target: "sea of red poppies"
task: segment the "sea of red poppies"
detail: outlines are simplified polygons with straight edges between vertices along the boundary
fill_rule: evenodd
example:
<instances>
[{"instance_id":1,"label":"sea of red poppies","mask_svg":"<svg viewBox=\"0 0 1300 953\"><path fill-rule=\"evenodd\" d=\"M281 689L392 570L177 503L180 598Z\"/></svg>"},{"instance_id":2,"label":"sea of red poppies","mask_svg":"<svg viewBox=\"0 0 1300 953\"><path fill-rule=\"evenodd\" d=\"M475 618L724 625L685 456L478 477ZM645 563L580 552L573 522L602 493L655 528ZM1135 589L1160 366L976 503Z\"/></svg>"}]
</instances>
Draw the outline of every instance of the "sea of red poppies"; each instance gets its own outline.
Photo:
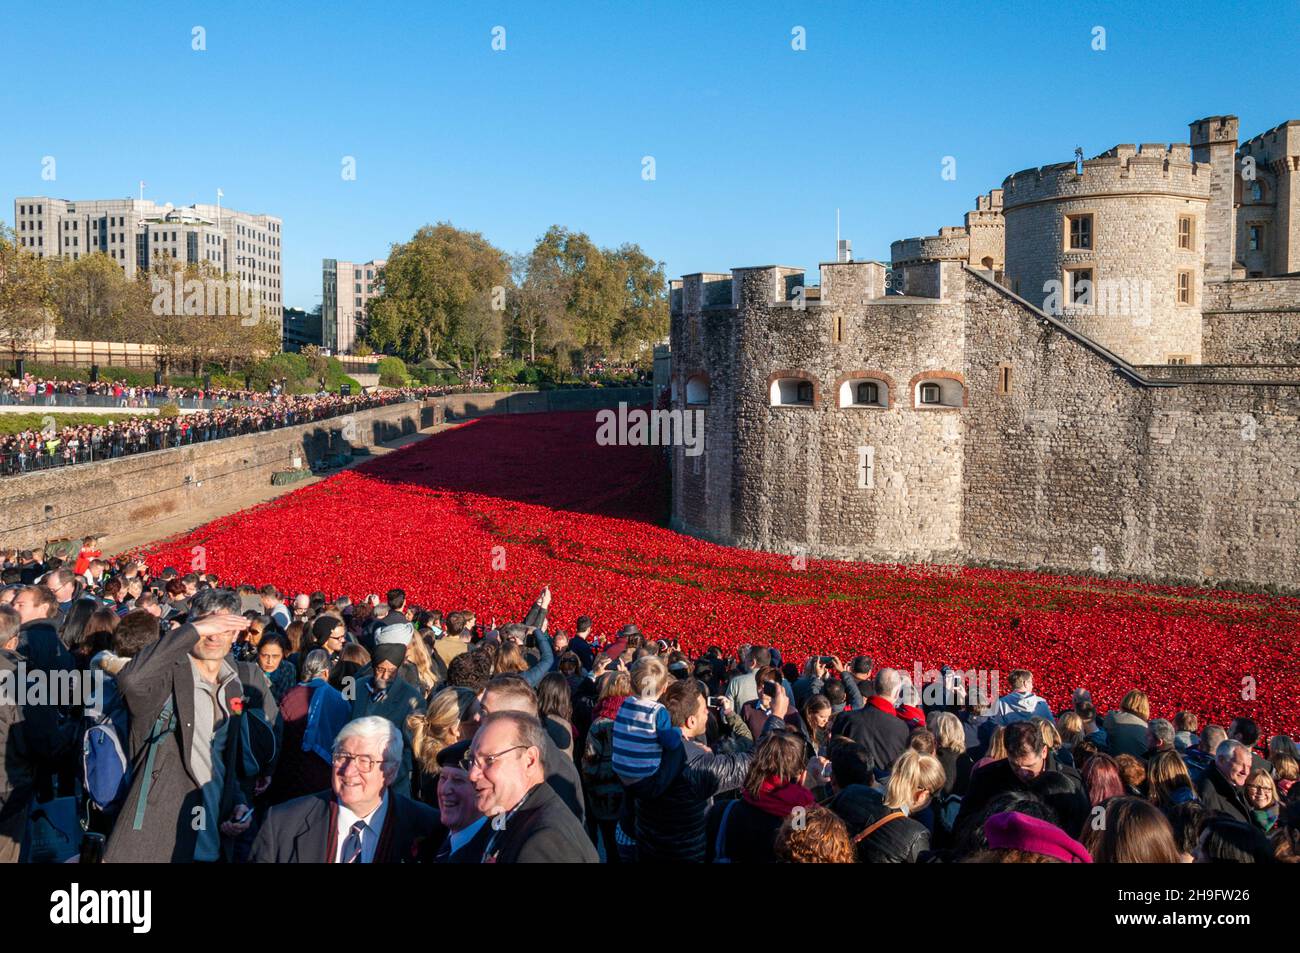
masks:
<instances>
[{"instance_id":1,"label":"sea of red poppies","mask_svg":"<svg viewBox=\"0 0 1300 953\"><path fill-rule=\"evenodd\" d=\"M1086 686L1103 709L1114 706L1131 687L1148 692L1155 716L1169 717L1185 707L1220 725L1237 714L1255 717L1266 731L1300 731L1300 600L1014 572L815 561L797 569L789 557L731 549L673 533L662 525L667 509L666 471L657 448L598 446L591 412L487 418L459 426L269 503L225 517L145 551L151 567L189 566L199 545L208 570L228 582L273 583L282 589L361 597L401 585L415 605L443 609L473 608L481 622L516 620L545 583L553 587L552 625L570 630L578 615L590 615L604 635L633 620L654 637L678 637L687 649L755 643L774 644L798 664L810 654L871 655L884 666L998 670L1003 683L1013 667L1034 671L1036 689L1057 709L1067 706L1072 688Z\"/></svg>"}]
</instances>

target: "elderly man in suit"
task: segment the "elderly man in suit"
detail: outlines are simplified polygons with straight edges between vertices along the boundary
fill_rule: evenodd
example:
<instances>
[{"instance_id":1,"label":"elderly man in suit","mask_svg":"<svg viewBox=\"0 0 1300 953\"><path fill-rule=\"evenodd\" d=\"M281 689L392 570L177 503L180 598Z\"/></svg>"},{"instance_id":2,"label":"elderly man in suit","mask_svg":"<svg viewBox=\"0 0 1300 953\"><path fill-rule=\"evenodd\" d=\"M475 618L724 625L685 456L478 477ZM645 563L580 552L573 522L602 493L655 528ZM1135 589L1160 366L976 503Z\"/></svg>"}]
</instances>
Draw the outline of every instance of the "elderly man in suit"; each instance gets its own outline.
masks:
<instances>
[{"instance_id":1,"label":"elderly man in suit","mask_svg":"<svg viewBox=\"0 0 1300 953\"><path fill-rule=\"evenodd\" d=\"M274 863L394 863L420 859L427 851L426 842L438 826L435 810L392 789L402 757L403 740L394 723L380 716L366 716L347 723L335 739L330 789L286 802L271 808L259 832L250 857L253 862Z\"/></svg>"},{"instance_id":2,"label":"elderly man in suit","mask_svg":"<svg viewBox=\"0 0 1300 953\"><path fill-rule=\"evenodd\" d=\"M251 827L251 796L264 790L272 773L281 730L280 712L268 682L254 663L231 661L230 650L236 635L247 627L247 620L238 613L239 596L231 590L209 589L197 594L191 602L189 621L143 648L116 676L117 687L130 712L130 747L133 769L132 783L108 841L105 862L208 862L233 858L233 845Z\"/></svg>"},{"instance_id":3,"label":"elderly man in suit","mask_svg":"<svg viewBox=\"0 0 1300 953\"><path fill-rule=\"evenodd\" d=\"M536 717L522 712L507 710L485 715L475 735L466 765L476 792L479 811L490 818L491 833L482 856L483 863L599 863L599 858L580 821L546 781L546 770L543 760L548 734Z\"/></svg>"},{"instance_id":4,"label":"elderly man in suit","mask_svg":"<svg viewBox=\"0 0 1300 953\"><path fill-rule=\"evenodd\" d=\"M471 742L467 740L449 745L438 752L437 800L440 825L443 829L441 844L434 857L436 863L479 863L492 832L489 820L478 808L476 789L469 779L469 769L465 766L470 754Z\"/></svg>"}]
</instances>

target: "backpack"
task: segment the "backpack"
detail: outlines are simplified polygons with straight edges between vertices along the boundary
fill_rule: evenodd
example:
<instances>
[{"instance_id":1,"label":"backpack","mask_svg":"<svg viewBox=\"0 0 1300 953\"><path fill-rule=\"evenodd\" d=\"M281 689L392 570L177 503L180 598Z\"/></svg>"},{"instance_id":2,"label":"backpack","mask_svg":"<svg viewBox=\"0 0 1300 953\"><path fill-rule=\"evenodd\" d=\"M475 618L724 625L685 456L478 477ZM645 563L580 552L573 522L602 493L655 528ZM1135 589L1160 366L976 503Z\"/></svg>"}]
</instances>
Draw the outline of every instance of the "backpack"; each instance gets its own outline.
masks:
<instances>
[{"instance_id":1,"label":"backpack","mask_svg":"<svg viewBox=\"0 0 1300 953\"><path fill-rule=\"evenodd\" d=\"M129 763L118 727L112 716L106 713L93 721L83 736L82 747L82 779L88 801L100 811L109 812L118 805L129 789L130 776Z\"/></svg>"}]
</instances>

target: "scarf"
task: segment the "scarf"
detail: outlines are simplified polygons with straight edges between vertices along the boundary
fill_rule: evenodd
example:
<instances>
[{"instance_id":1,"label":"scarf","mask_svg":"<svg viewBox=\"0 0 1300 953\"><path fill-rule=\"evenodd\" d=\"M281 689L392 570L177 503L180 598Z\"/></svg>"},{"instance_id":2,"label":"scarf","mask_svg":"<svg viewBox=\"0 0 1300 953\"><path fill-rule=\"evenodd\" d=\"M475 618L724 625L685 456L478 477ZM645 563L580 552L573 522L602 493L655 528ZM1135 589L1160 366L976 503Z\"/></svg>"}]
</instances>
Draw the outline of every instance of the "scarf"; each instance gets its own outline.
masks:
<instances>
[{"instance_id":1,"label":"scarf","mask_svg":"<svg viewBox=\"0 0 1300 953\"><path fill-rule=\"evenodd\" d=\"M1267 833L1271 832L1277 822L1279 814L1279 806L1276 802L1268 808L1260 809L1253 809L1251 813L1256 825L1263 831Z\"/></svg>"},{"instance_id":2,"label":"scarf","mask_svg":"<svg viewBox=\"0 0 1300 953\"><path fill-rule=\"evenodd\" d=\"M624 695L617 695L615 696L610 696L600 701L593 718L593 722L602 718L615 719L620 706L625 699L630 696Z\"/></svg>"},{"instance_id":3,"label":"scarf","mask_svg":"<svg viewBox=\"0 0 1300 953\"><path fill-rule=\"evenodd\" d=\"M811 791L798 782L783 782L773 779L765 779L756 797L746 790L742 796L745 801L767 814L778 817L786 817L797 807L807 808L815 804L815 798Z\"/></svg>"},{"instance_id":4,"label":"scarf","mask_svg":"<svg viewBox=\"0 0 1300 953\"><path fill-rule=\"evenodd\" d=\"M865 704L876 708L888 714L898 716L898 711L894 705L887 701L883 696L878 695L874 695L869 697L865 700Z\"/></svg>"}]
</instances>

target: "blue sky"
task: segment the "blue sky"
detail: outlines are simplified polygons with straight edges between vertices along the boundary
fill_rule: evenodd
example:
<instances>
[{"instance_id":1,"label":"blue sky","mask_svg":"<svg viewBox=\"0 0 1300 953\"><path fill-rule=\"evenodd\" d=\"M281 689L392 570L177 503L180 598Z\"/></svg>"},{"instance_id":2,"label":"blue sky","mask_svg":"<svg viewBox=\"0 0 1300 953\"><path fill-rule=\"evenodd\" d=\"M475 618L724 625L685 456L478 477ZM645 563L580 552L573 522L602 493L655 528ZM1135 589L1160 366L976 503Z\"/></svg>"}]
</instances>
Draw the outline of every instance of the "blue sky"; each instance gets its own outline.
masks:
<instances>
[{"instance_id":1,"label":"blue sky","mask_svg":"<svg viewBox=\"0 0 1300 953\"><path fill-rule=\"evenodd\" d=\"M322 257L362 260L381 255L423 224L444 220L481 232L507 251L525 250L554 222L587 232L602 245L633 241L666 264L669 275L769 263L807 266L833 257L836 206L857 258L888 258L889 241L957 224L978 195L1022 168L1070 159L1077 144L1091 156L1118 142L1186 141L1189 120L1235 112L1248 136L1300 115L1300 102L1286 78L1300 46L1300 5L1063 3L727 3L723 2L327 3L22 4L1 0L0 219L11 221L14 196L45 193L76 200L133 195L141 178L155 202L213 202L219 186L229 207L283 217L285 303L309 308L319 303ZM40 179L42 157L57 159L57 181ZM945 155L958 161L954 182L939 175ZM192 27L206 29L206 51L192 50ZM356 157L356 181L340 176L344 156ZM495 26L505 27L506 51L490 49ZM1092 50L1094 26L1106 28L1106 50ZM790 47L795 26L806 29L806 50ZM644 156L655 158L655 180L642 179Z\"/></svg>"}]
</instances>

